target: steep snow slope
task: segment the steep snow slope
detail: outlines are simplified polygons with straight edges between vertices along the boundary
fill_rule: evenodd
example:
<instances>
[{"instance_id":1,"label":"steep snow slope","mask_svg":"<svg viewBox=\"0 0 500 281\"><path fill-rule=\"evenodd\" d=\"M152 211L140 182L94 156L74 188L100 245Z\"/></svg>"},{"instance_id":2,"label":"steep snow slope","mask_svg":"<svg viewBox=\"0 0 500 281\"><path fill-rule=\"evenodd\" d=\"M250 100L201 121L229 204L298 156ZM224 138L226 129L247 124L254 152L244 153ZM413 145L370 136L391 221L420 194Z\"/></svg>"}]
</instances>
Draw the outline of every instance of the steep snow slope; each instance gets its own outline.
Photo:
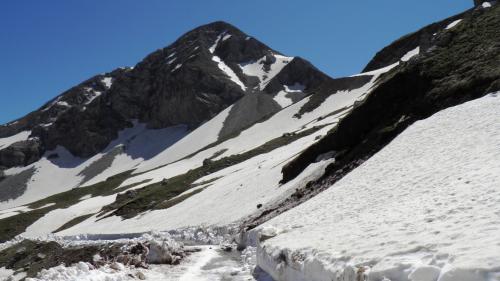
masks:
<instances>
[{"instance_id":1,"label":"steep snow slope","mask_svg":"<svg viewBox=\"0 0 500 281\"><path fill-rule=\"evenodd\" d=\"M500 224L498 207L500 200L500 127L499 119L500 96L496 93L440 112L425 120L416 122L377 154L325 191L307 202L267 222L258 230L270 239L260 242L258 252L258 264L277 280L359 280L387 280L440 281L463 280L486 281L499 280L500 276Z\"/></svg>"}]
</instances>

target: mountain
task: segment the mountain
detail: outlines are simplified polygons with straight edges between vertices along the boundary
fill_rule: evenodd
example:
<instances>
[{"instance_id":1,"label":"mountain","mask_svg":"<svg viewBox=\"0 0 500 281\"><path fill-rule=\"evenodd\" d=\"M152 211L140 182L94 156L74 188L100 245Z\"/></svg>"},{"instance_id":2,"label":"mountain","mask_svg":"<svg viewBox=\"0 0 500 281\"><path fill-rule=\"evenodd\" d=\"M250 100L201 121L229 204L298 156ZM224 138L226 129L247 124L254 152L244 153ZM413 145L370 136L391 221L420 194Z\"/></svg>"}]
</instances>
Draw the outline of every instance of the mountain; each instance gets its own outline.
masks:
<instances>
[{"instance_id":1,"label":"mountain","mask_svg":"<svg viewBox=\"0 0 500 281\"><path fill-rule=\"evenodd\" d=\"M500 5L483 0L471 9L402 37L378 52L360 74L332 79L300 57L289 57L274 50L229 24L219 21L191 30L169 46L147 56L133 68L124 68L90 78L24 117L0 127L0 240L5 259L0 258L0 269L23 271L24 262L36 264L27 276L56 276L56 272L89 272L85 265L69 266L78 261L94 264L95 243L157 243L157 231L168 233L165 247L180 251L171 237L191 243L239 245L246 261L276 280L497 280L500 248L494 240L500 233L497 204L500 200L498 185L500 129L498 123L500 80ZM22 249L35 247L71 252L54 257L66 263L67 268ZM211 270L210 258L223 261L225 255L205 249L197 257L210 263L198 270ZM79 259L72 251L75 245L85 248ZM43 254L53 257L55 250L46 250ZM157 274L155 267L144 274ZM464 228L476 229L464 234Z\"/></svg>"},{"instance_id":2,"label":"mountain","mask_svg":"<svg viewBox=\"0 0 500 281\"><path fill-rule=\"evenodd\" d=\"M222 22L216 22L195 29L184 35L171 45L149 55L134 67L120 69L93 77L69 90L25 117L0 127L0 136L4 137L5 142L0 149L0 166L4 169L29 165L46 159L60 168L79 166L101 153L106 154L117 154L110 142L119 139L119 133L142 126L141 130L169 129L173 133L165 132L176 138L191 131L211 119L225 109L234 104L225 125L216 139L232 135L308 95L307 91L330 79L303 59L284 56L230 25ZM100 168L90 168L92 171L81 171L84 175L82 183L75 179L66 186L41 192L46 186L31 186L39 192L39 197L29 197L33 200L75 187L86 182L101 172ZM159 140L157 146L146 151L130 147L123 149L133 159L149 159L169 146L173 141ZM24 174L19 179L7 181L10 188L25 189L29 178ZM106 166L113 159L113 155L108 155L108 159L102 159L100 164ZM15 198L2 196L1 201ZM70 155L69 160L62 155ZM18 182L14 188L12 181ZM38 168L37 173L44 173ZM23 192L16 192L16 197Z\"/></svg>"}]
</instances>

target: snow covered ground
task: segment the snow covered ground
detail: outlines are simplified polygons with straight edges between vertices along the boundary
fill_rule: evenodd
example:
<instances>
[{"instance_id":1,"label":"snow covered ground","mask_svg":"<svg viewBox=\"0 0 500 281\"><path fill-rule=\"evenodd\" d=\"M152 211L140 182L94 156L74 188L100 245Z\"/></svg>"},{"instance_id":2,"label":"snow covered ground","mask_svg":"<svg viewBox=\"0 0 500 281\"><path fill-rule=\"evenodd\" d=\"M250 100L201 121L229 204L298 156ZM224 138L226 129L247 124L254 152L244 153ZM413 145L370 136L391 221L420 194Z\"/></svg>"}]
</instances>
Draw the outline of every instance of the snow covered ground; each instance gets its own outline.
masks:
<instances>
[{"instance_id":1,"label":"snow covered ground","mask_svg":"<svg viewBox=\"0 0 500 281\"><path fill-rule=\"evenodd\" d=\"M190 253L179 265L152 265L147 269L140 268L126 267L121 264L107 265L99 268L95 268L90 264L82 262L69 266L62 265L42 271L36 278L28 278L27 281L71 281L75 280L84 281L113 281L136 280L143 278L143 280L160 281L215 281L222 280L243 281L249 280L272 281L265 273L261 273L256 280L253 276L253 270L255 266L255 259L249 257L249 255L253 255L255 251L242 253L235 251L225 252L219 246L211 245L206 246L186 247L187 250L192 249L197 249L201 251ZM12 275L13 271L4 269L0 269L0 279L3 275L6 278Z\"/></svg>"},{"instance_id":2,"label":"snow covered ground","mask_svg":"<svg viewBox=\"0 0 500 281\"><path fill-rule=\"evenodd\" d=\"M427 119L415 123L382 150L331 187L305 203L267 222L258 229L274 237L258 244L258 264L277 280L345 280L478 281L500 280L500 213L498 209L500 202L500 94L491 94L484 97L440 112Z\"/></svg>"}]
</instances>

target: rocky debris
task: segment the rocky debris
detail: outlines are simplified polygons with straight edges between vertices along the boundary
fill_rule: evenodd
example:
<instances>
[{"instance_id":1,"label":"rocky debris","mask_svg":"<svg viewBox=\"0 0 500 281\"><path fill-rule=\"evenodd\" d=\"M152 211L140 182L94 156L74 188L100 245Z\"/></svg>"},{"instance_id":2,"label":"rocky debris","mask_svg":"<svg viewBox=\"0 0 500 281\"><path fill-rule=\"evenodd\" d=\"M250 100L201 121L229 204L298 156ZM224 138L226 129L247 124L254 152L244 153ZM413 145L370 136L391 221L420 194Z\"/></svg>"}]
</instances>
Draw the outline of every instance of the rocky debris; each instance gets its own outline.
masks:
<instances>
[{"instance_id":1,"label":"rocky debris","mask_svg":"<svg viewBox=\"0 0 500 281\"><path fill-rule=\"evenodd\" d=\"M23 240L0 251L0 266L17 271L25 271L28 277L35 277L40 272L61 265L82 267L86 271L102 268L110 268L117 271L123 271L127 268L140 268L147 269L150 264L177 264L193 250L185 250L183 245L174 241L168 234L158 235L154 234L144 236L138 239L110 241L109 240L72 243L71 241L45 241Z\"/></svg>"},{"instance_id":2,"label":"rocky debris","mask_svg":"<svg viewBox=\"0 0 500 281\"><path fill-rule=\"evenodd\" d=\"M123 193L119 193L116 200L119 201L126 201L134 199L138 194L139 193L135 190L129 190Z\"/></svg>"}]
</instances>

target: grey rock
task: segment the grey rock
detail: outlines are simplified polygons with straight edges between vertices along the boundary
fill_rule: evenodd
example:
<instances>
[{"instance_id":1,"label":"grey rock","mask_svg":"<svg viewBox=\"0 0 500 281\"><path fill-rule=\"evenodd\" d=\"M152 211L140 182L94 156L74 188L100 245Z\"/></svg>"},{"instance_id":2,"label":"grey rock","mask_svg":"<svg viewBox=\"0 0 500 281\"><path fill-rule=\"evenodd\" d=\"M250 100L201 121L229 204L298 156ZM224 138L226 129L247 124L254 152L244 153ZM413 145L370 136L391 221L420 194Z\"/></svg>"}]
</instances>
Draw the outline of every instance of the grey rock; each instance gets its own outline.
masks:
<instances>
[{"instance_id":1,"label":"grey rock","mask_svg":"<svg viewBox=\"0 0 500 281\"><path fill-rule=\"evenodd\" d=\"M0 181L0 202L2 202L15 199L19 197L25 193L28 184L34 174L35 174L36 170L35 168L31 168L26 170L15 175L8 176L4 178L4 179Z\"/></svg>"},{"instance_id":2,"label":"grey rock","mask_svg":"<svg viewBox=\"0 0 500 281\"><path fill-rule=\"evenodd\" d=\"M43 153L43 149L37 138L29 140L17 142L4 149L0 150L0 166L8 168L19 166L26 166L36 161L40 158Z\"/></svg>"}]
</instances>

